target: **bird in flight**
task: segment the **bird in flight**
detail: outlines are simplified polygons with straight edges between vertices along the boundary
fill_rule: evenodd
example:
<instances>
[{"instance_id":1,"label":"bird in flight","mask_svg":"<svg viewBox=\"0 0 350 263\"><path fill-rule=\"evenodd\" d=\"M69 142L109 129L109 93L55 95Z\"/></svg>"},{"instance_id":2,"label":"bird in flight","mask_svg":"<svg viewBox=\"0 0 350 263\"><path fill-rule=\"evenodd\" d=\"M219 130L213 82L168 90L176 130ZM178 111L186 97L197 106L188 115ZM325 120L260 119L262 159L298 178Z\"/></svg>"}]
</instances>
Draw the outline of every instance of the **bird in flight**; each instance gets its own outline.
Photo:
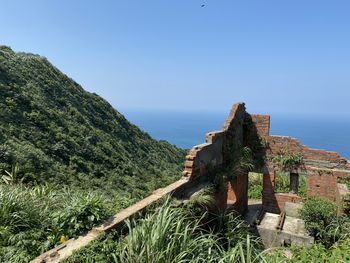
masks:
<instances>
[{"instance_id":1,"label":"bird in flight","mask_svg":"<svg viewBox=\"0 0 350 263\"><path fill-rule=\"evenodd\" d=\"M205 7L205 4L202 4L201 6L202 8Z\"/></svg>"}]
</instances>

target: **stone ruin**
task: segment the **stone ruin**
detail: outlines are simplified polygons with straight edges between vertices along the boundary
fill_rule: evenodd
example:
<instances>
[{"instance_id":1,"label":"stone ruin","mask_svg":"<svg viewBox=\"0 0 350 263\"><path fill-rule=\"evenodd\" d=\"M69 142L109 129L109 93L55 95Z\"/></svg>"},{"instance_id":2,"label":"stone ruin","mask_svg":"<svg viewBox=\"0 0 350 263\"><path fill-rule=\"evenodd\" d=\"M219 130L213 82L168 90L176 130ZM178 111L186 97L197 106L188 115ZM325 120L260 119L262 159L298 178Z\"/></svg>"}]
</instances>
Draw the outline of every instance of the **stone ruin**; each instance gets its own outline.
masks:
<instances>
[{"instance_id":1,"label":"stone ruin","mask_svg":"<svg viewBox=\"0 0 350 263\"><path fill-rule=\"evenodd\" d=\"M339 215L343 213L344 203L349 192L346 185L338 183L338 179L350 176L350 162L336 153L323 150L310 149L293 138L285 136L270 136L270 116L246 113L244 102L233 105L222 130L206 133L205 143L192 148L186 157L185 168L183 174L190 181L201 181L201 177L210 179L213 174L213 167L223 170L228 180L224 182L226 184L223 191L216 195L217 206L223 209L231 208L243 215L249 223L255 226L265 246L269 247L289 245L293 243L311 247L315 239L306 232L304 221L299 218L298 211L302 205L302 198L298 193L300 174L307 177L307 197L317 197L327 199L336 203ZM235 172L226 168L231 166L236 160L232 159L231 145L247 146L251 149L254 160L253 172L262 174L262 199L260 204L248 205L248 193L249 171ZM281 171L280 165L276 160L281 159L287 156L299 156L299 160L285 170L289 175L290 191L283 193L276 192L276 185L278 181L277 173Z\"/></svg>"},{"instance_id":2,"label":"stone ruin","mask_svg":"<svg viewBox=\"0 0 350 263\"><path fill-rule=\"evenodd\" d=\"M224 170L229 180L224 182L226 187L215 195L217 205L223 209L230 208L245 216L248 222L255 223L258 232L267 247L300 243L304 245L311 245L314 239L305 232L304 222L298 218L295 212L302 202L302 198L298 194L299 174L307 175L307 197L315 196L333 201L337 204L339 214L343 213L344 198L349 192L346 185L337 183L338 178L350 177L350 165L348 161L336 153L323 150L310 149L291 137L270 135L270 115L247 114L244 103L238 103L233 105L222 130L207 133L205 137L205 143L193 147L186 157L182 178L166 187L154 191L152 195L121 211L112 217L83 235L71 239L41 255L32 261L36 263L53 262L60 262L69 257L76 250L86 246L101 235L114 229L121 229L126 219L136 217L144 212L147 207L169 194L185 200L206 186L215 169L223 169L231 166L236 160L232 156L232 146L249 147L254 157L254 166L252 171L263 174L261 204L248 206L248 189L249 171L234 172L229 169ZM275 188L279 166L268 157L296 154L302 155L303 161L290 169L290 191L285 193L276 193Z\"/></svg>"},{"instance_id":3,"label":"stone ruin","mask_svg":"<svg viewBox=\"0 0 350 263\"><path fill-rule=\"evenodd\" d=\"M343 185L336 182L338 178L350 176L350 163L337 153L323 150L311 149L303 145L297 140L291 137L270 135L270 115L250 114L246 112L244 103L234 104L222 130L206 133L205 143L192 148L186 157L183 175L191 181L206 176L211 167L224 167L230 165L230 152L226 150L231 143L250 147L255 158L264 158L266 163L255 165L252 172L263 173L262 207L264 211L274 213L284 212L285 203L299 203L303 200L297 193L299 174L307 175L307 197L315 196L328 199L336 203L339 209L337 213L342 214L343 201L346 190ZM302 156L303 162L290 170L291 191L287 193L275 193L276 175L279 168L269 157L282 155L298 154ZM243 214L248 210L248 172L235 175L228 183L226 204L231 204L235 210ZM264 142L260 146L256 147L256 141Z\"/></svg>"}]
</instances>

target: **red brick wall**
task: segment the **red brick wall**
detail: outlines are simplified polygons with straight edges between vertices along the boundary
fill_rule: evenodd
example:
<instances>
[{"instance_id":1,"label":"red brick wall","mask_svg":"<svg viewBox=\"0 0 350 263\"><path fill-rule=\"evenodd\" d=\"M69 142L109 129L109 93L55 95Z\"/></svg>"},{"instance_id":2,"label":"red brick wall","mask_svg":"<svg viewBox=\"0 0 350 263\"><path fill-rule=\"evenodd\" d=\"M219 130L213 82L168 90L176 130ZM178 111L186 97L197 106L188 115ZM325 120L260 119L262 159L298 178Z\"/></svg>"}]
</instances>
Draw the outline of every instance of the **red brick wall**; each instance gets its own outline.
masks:
<instances>
[{"instance_id":1,"label":"red brick wall","mask_svg":"<svg viewBox=\"0 0 350 263\"><path fill-rule=\"evenodd\" d=\"M300 203L302 202L302 198L296 194L290 193L276 193L275 196L276 196L277 204L279 211L284 211L285 203L287 202L296 203Z\"/></svg>"},{"instance_id":2,"label":"red brick wall","mask_svg":"<svg viewBox=\"0 0 350 263\"><path fill-rule=\"evenodd\" d=\"M238 128L239 129L241 129L241 127L240 127L243 123L244 118L246 113L245 108L245 104L243 103L237 103L233 105L227 118L224 124L223 130L228 131L232 131Z\"/></svg>"},{"instance_id":3,"label":"red brick wall","mask_svg":"<svg viewBox=\"0 0 350 263\"><path fill-rule=\"evenodd\" d=\"M233 105L229 115L225 122L223 130L211 132L206 135L206 143L195 146L191 149L186 157L185 168L183 172L183 176L187 177L191 180L200 176L202 176L206 173L208 166L217 166L222 164L225 160L225 149L229 142L233 142L242 143L243 139L243 121L246 114L244 103L238 103Z\"/></svg>"},{"instance_id":4,"label":"red brick wall","mask_svg":"<svg viewBox=\"0 0 350 263\"><path fill-rule=\"evenodd\" d=\"M321 150L311 149L303 145L295 139L290 137L274 136L270 136L268 140L269 144L269 148L267 152L270 155L276 155L281 151L287 154L294 153L301 153L304 158L304 166L300 168L308 173L308 197L315 196L327 199L337 203L338 207L341 207L343 201L340 196L337 184L337 177L344 177L350 175L348 164L346 159L340 156L338 153ZM281 194L276 194L274 202L271 206L275 205L280 209L284 204L286 199L290 198L290 196L281 196ZM341 213L341 209L337 212Z\"/></svg>"},{"instance_id":5,"label":"red brick wall","mask_svg":"<svg viewBox=\"0 0 350 263\"><path fill-rule=\"evenodd\" d=\"M248 207L248 174L241 174L243 175L238 175L233 178L229 183L228 181L227 195L227 199L229 203L233 204L234 210L242 214L247 211Z\"/></svg>"},{"instance_id":6,"label":"red brick wall","mask_svg":"<svg viewBox=\"0 0 350 263\"><path fill-rule=\"evenodd\" d=\"M224 134L223 153L223 162L226 166L227 165L229 164L227 163L230 158L229 158L228 154L230 154L228 149L232 143L236 143L243 145L243 138L244 134L243 129L244 120L246 116L245 106L244 103L234 104L233 106L228 117L227 118L225 122L223 130L225 135Z\"/></svg>"},{"instance_id":7,"label":"red brick wall","mask_svg":"<svg viewBox=\"0 0 350 263\"><path fill-rule=\"evenodd\" d=\"M302 144L297 140L293 138L289 137L281 136L269 136L268 140L269 146L267 152L267 154L271 155L275 155L282 151L286 152L287 154L294 153L300 153L304 155L305 162L309 162L316 166L322 167L335 168L340 168L347 169L347 160L339 155L338 153L323 150L311 149Z\"/></svg>"},{"instance_id":8,"label":"red brick wall","mask_svg":"<svg viewBox=\"0 0 350 263\"><path fill-rule=\"evenodd\" d=\"M257 132L261 137L266 138L269 136L270 130L270 115L254 115L252 114L251 116L252 120L255 125Z\"/></svg>"},{"instance_id":9,"label":"red brick wall","mask_svg":"<svg viewBox=\"0 0 350 263\"><path fill-rule=\"evenodd\" d=\"M222 152L222 148L224 137L224 131L218 131L216 132L211 132L206 135L206 143L199 145L193 147L189 152L186 158L184 166L183 176L187 177L192 180L200 176L202 176L206 173L208 166L216 166L221 165L223 161Z\"/></svg>"},{"instance_id":10,"label":"red brick wall","mask_svg":"<svg viewBox=\"0 0 350 263\"><path fill-rule=\"evenodd\" d=\"M244 137L244 121L247 115L244 103L240 103L234 105L231 110L229 116L228 116L224 125L225 137L223 147L223 159L224 165L229 165L229 161L230 159L229 154L231 154L229 150L230 144L233 143L243 145ZM233 208L238 212L242 214L247 210L248 206L248 174L235 174L233 179L228 183L227 198L229 203L233 204Z\"/></svg>"},{"instance_id":11,"label":"red brick wall","mask_svg":"<svg viewBox=\"0 0 350 263\"><path fill-rule=\"evenodd\" d=\"M269 171L263 174L263 183L262 200L262 204L265 211L275 213L279 213L280 211L278 207L277 200L274 192L275 182L275 173L273 170L269 169Z\"/></svg>"},{"instance_id":12,"label":"red brick wall","mask_svg":"<svg viewBox=\"0 0 350 263\"><path fill-rule=\"evenodd\" d=\"M339 170L333 169L331 170L330 170L335 176L341 178L350 176L350 170ZM311 168L312 167L308 168L311 169Z\"/></svg>"},{"instance_id":13,"label":"red brick wall","mask_svg":"<svg viewBox=\"0 0 350 263\"><path fill-rule=\"evenodd\" d=\"M301 153L304 157L304 166L301 168L306 171L315 169L330 170L333 172L333 177L320 176L312 172L309 181L309 187L308 191L309 195L323 196L334 201L340 200L337 195L336 177L350 176L350 165L345 158L336 153L322 150L311 149L302 144L297 140L291 137L275 136L269 136L270 128L270 115L250 115L246 112L244 103L236 103L232 108L221 131L208 133L206 137L206 143L193 147L189 152L186 158L183 175L191 180L198 177L205 175L209 167L229 165L230 158L228 149L231 143L237 143L250 146L249 142L253 140L257 134L267 139L268 145L268 149L264 149L255 156L268 155L275 155L283 151L287 154L294 153ZM263 185L263 206L268 211L279 213L283 209L285 202L299 202L300 200L296 195L288 193L284 194L278 194L274 193L274 171L270 169L270 172L264 174ZM228 184L228 189L221 196L227 196L230 201L235 203L237 210L242 211L246 209L247 201L247 175L236 175L235 179ZM254 125L251 126L249 121L250 117ZM264 169L263 166L257 169Z\"/></svg>"},{"instance_id":14,"label":"red brick wall","mask_svg":"<svg viewBox=\"0 0 350 263\"><path fill-rule=\"evenodd\" d=\"M318 170L309 171L308 180L308 197L314 196L327 199L331 201L336 203L337 207L337 211L339 215L344 213L343 207L344 197L344 193L341 193L340 190L341 186L337 182L337 177L339 176L338 172L334 172Z\"/></svg>"},{"instance_id":15,"label":"red brick wall","mask_svg":"<svg viewBox=\"0 0 350 263\"><path fill-rule=\"evenodd\" d=\"M244 131L243 130L244 120L247 115L244 103L236 103L232 108L224 124L223 130L216 132L211 132L206 135L206 143L195 146L191 149L186 157L185 166L183 173L183 175L191 180L206 174L209 166L211 167L223 165L221 164L230 165L227 163L230 158L228 157L229 151L227 151L229 144L234 143L243 144ZM247 195L248 179L247 175L236 175L235 180L228 184L228 189L224 195L229 196L230 200L235 200L235 204L234 207L239 211L246 211L248 200Z\"/></svg>"},{"instance_id":16,"label":"red brick wall","mask_svg":"<svg viewBox=\"0 0 350 263\"><path fill-rule=\"evenodd\" d=\"M337 185L337 177L332 173L324 173L321 171L312 171L314 172L308 174L308 197L315 196L319 197L323 197L330 200L334 202L337 202L339 193Z\"/></svg>"},{"instance_id":17,"label":"red brick wall","mask_svg":"<svg viewBox=\"0 0 350 263\"><path fill-rule=\"evenodd\" d=\"M302 202L302 198L295 194L291 193L275 193L275 185L276 173L272 167L270 167L268 172L266 172L263 176L263 192L262 201L264 210L268 212L275 213L279 213L283 211L284 211L284 207L286 202L289 202L298 203Z\"/></svg>"}]
</instances>

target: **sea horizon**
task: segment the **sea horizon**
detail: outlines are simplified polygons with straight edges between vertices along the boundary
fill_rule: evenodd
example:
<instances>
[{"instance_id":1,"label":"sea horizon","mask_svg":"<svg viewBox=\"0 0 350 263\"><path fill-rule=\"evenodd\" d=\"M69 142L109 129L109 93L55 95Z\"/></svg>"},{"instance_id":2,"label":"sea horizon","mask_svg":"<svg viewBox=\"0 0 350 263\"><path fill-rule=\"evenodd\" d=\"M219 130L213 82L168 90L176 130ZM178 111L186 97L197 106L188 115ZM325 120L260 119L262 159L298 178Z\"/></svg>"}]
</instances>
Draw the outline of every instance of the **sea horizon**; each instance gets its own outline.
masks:
<instances>
[{"instance_id":1,"label":"sea horizon","mask_svg":"<svg viewBox=\"0 0 350 263\"><path fill-rule=\"evenodd\" d=\"M205 142L205 134L212 131L221 130L227 116L228 112L170 111L127 109L120 112L132 123L138 126L144 131L157 140L165 140L181 148L189 149L196 145L201 144ZM271 113L270 135L283 136L287 136L295 138L303 144L312 149L319 149L336 152L346 159L350 160L350 123L350 119L342 116L318 116L284 113L275 114Z\"/></svg>"}]
</instances>

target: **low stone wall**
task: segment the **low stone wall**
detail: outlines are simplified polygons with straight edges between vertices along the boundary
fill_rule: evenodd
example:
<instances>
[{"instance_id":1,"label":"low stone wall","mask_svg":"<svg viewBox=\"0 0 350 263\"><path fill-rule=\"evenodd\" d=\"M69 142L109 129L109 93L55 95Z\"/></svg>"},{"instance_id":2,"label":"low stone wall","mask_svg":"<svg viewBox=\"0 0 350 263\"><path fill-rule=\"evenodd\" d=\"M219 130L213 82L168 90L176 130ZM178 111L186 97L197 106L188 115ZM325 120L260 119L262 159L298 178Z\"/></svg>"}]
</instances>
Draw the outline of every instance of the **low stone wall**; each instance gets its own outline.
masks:
<instances>
[{"instance_id":1,"label":"low stone wall","mask_svg":"<svg viewBox=\"0 0 350 263\"><path fill-rule=\"evenodd\" d=\"M302 202L302 198L296 194L290 193L277 193L276 192L275 197L276 195L277 205L279 212L285 212L285 205L287 202L290 203L300 203Z\"/></svg>"}]
</instances>

